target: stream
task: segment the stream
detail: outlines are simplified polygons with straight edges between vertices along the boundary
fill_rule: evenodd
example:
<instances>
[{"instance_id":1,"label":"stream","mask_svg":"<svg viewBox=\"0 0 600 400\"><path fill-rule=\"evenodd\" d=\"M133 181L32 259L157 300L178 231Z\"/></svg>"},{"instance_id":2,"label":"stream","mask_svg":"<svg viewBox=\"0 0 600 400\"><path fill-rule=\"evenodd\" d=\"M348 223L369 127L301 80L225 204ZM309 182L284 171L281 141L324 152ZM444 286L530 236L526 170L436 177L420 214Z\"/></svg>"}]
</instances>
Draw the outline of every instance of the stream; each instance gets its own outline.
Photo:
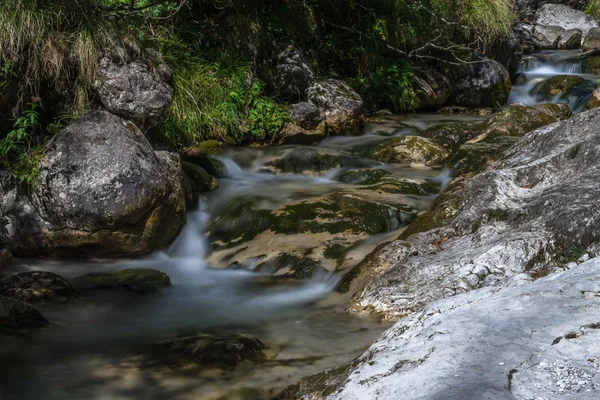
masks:
<instances>
[{"instance_id":1,"label":"stream","mask_svg":"<svg viewBox=\"0 0 600 400\"><path fill-rule=\"evenodd\" d=\"M370 149L391 137L413 134L438 124L483 121L485 117L468 114L423 114L377 118L367 123L364 135L357 137L332 137L316 146L291 146L234 149L219 159L226 168L219 189L207 195L197 210L189 213L184 231L170 248L142 259L128 260L17 260L5 273L39 270L56 272L68 280L89 272L131 268L156 268L168 274L174 285L155 294L143 295L117 291L84 291L81 298L65 304L36 304L37 308L52 322L51 326L23 337L1 335L0 362L3 368L0 378L0 399L262 399L266 399L306 375L345 364L366 350L388 326L375 318L357 316L343 312L350 299L334 290L344 271L355 265L382 242L394 239L407 223L401 217L390 215L387 231L362 237L335 263L323 259L323 267L306 279L281 278L255 267L261 259L246 258L247 248L217 249L206 239L210 225L227 205L240 198L260 197L262 209L272 210L335 193L353 193L363 189L361 184L338 180L339 176L350 169L381 169L397 179L411 179L432 182L440 191L451 181L450 172L441 168L389 164L385 165L366 158ZM151 362L140 348L165 338L201 333L241 333L254 335L268 345L268 360L258 365L244 363L228 373L211 369L186 368L170 369ZM527 78L524 84L514 86L509 103L542 104L534 89L542 81L558 74L581 75L586 78L579 91L553 100L568 103L576 111L582 109L598 78L581 74L579 66L568 61L577 51L541 52L525 59L521 69ZM276 160L297 151L326 153L345 159L343 165L318 170L278 171L269 167ZM397 200L419 212L426 211L437 195L394 195ZM230 261L241 254L240 262Z\"/></svg>"}]
</instances>

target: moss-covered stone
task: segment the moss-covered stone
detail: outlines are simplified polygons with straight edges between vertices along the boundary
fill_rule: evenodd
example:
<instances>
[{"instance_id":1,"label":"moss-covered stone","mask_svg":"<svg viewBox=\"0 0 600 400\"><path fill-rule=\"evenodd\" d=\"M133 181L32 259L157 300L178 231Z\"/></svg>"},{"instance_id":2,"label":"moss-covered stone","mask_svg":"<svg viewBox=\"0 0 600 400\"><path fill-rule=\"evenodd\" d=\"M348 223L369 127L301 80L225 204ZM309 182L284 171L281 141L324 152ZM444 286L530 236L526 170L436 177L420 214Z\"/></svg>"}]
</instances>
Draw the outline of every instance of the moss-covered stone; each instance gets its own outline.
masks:
<instances>
[{"instance_id":1,"label":"moss-covered stone","mask_svg":"<svg viewBox=\"0 0 600 400\"><path fill-rule=\"evenodd\" d=\"M10 332L15 330L40 328L49 323L49 322L37 309L26 303L0 295L0 331L6 331Z\"/></svg>"},{"instance_id":2,"label":"moss-covered stone","mask_svg":"<svg viewBox=\"0 0 600 400\"><path fill-rule=\"evenodd\" d=\"M594 56L587 58L583 63L583 72L589 74L596 75L600 75L600 56Z\"/></svg>"},{"instance_id":3,"label":"moss-covered stone","mask_svg":"<svg viewBox=\"0 0 600 400\"><path fill-rule=\"evenodd\" d=\"M454 166L454 176L457 176L479 172L483 170L492 162L499 159L506 150L519 140L519 137L505 136L499 136L492 138L483 140L476 143L469 143L462 146L453 159L452 163Z\"/></svg>"},{"instance_id":4,"label":"moss-covered stone","mask_svg":"<svg viewBox=\"0 0 600 400\"><path fill-rule=\"evenodd\" d=\"M0 295L28 302L34 302L39 301L60 303L78 297L78 293L67 280L56 274L50 272L38 271L30 271L7 276L0 279Z\"/></svg>"},{"instance_id":5,"label":"moss-covered stone","mask_svg":"<svg viewBox=\"0 0 600 400\"><path fill-rule=\"evenodd\" d=\"M223 144L215 140L208 140L189 147L183 150L181 154L182 160L196 164L205 169L211 176L219 177L223 171L223 167L221 163L211 156L219 155L223 155Z\"/></svg>"},{"instance_id":6,"label":"moss-covered stone","mask_svg":"<svg viewBox=\"0 0 600 400\"><path fill-rule=\"evenodd\" d=\"M354 184L360 184L369 185L378 183L382 181L384 177L387 177L392 175L390 172L379 169L352 169L350 170L344 171L338 175L335 179L340 182Z\"/></svg>"},{"instance_id":7,"label":"moss-covered stone","mask_svg":"<svg viewBox=\"0 0 600 400\"><path fill-rule=\"evenodd\" d=\"M211 175L203 168L195 164L184 161L182 162L183 176L183 180L182 184L186 197L186 203L189 208L193 207L197 202L200 195L209 191L216 190L219 186L219 182L215 177Z\"/></svg>"},{"instance_id":8,"label":"moss-covered stone","mask_svg":"<svg viewBox=\"0 0 600 400\"><path fill-rule=\"evenodd\" d=\"M531 106L520 104L515 104L495 115L489 120L480 125L481 133L474 141L479 141L485 138L491 139L500 136L512 136L519 137L538 128L569 118L572 114L570 107L566 104L553 104L549 103L545 104Z\"/></svg>"},{"instance_id":9,"label":"moss-covered stone","mask_svg":"<svg viewBox=\"0 0 600 400\"><path fill-rule=\"evenodd\" d=\"M257 268L258 271L275 275L285 275L286 277L300 279L306 279L312 277L315 271L321 268L319 263L309 257L304 257L285 253L278 256L274 259L261 264Z\"/></svg>"},{"instance_id":10,"label":"moss-covered stone","mask_svg":"<svg viewBox=\"0 0 600 400\"><path fill-rule=\"evenodd\" d=\"M352 157L313 148L294 148L281 157L266 164L267 166L275 168L280 171L286 173L300 173L308 171L320 172L341 167L367 167L365 163Z\"/></svg>"},{"instance_id":11,"label":"moss-covered stone","mask_svg":"<svg viewBox=\"0 0 600 400\"><path fill-rule=\"evenodd\" d=\"M92 273L81 276L74 281L75 285L84 289L125 289L141 293L146 293L155 292L162 288L170 286L171 284L170 278L163 272L153 269L146 268L144 269L129 269L106 272Z\"/></svg>"},{"instance_id":12,"label":"moss-covered stone","mask_svg":"<svg viewBox=\"0 0 600 400\"><path fill-rule=\"evenodd\" d=\"M417 136L403 136L386 141L371 151L370 157L381 162L396 163L419 163L431 165L437 165L444 164L447 160L449 156L448 151L439 145L425 138Z\"/></svg>"},{"instance_id":13,"label":"moss-covered stone","mask_svg":"<svg viewBox=\"0 0 600 400\"><path fill-rule=\"evenodd\" d=\"M390 179L365 188L363 188L379 192L408 195L416 195L421 196L438 193L439 189L439 186L429 181L420 181L408 179Z\"/></svg>"},{"instance_id":14,"label":"moss-covered stone","mask_svg":"<svg viewBox=\"0 0 600 400\"><path fill-rule=\"evenodd\" d=\"M481 129L476 124L462 123L457 123L453 124L444 124L435 126L424 131L421 135L426 138L431 139L445 148L452 152L456 151L462 144L475 137L479 134Z\"/></svg>"},{"instance_id":15,"label":"moss-covered stone","mask_svg":"<svg viewBox=\"0 0 600 400\"><path fill-rule=\"evenodd\" d=\"M393 230L398 221L408 221L414 217L414 210L400 204L390 204L370 202L356 195L336 193L323 200L315 202L305 202L284 207L276 217L271 228L275 233L292 234L307 232L326 232L334 234L346 232L374 234L387 232Z\"/></svg>"},{"instance_id":16,"label":"moss-covered stone","mask_svg":"<svg viewBox=\"0 0 600 400\"><path fill-rule=\"evenodd\" d=\"M261 209L260 206L261 199L254 197L240 197L230 202L216 217L209 226L209 241L214 242L221 241L230 245L248 241L254 238L260 233L268 229L273 223L273 218L271 210Z\"/></svg>"},{"instance_id":17,"label":"moss-covered stone","mask_svg":"<svg viewBox=\"0 0 600 400\"><path fill-rule=\"evenodd\" d=\"M585 107L586 110L589 110L600 107L600 86L592 93L591 97L588 100Z\"/></svg>"},{"instance_id":18,"label":"moss-covered stone","mask_svg":"<svg viewBox=\"0 0 600 400\"><path fill-rule=\"evenodd\" d=\"M535 94L548 101L552 101L556 97L563 98L573 91L575 87L585 82L585 78L574 75L556 75L540 83L533 89Z\"/></svg>"}]
</instances>

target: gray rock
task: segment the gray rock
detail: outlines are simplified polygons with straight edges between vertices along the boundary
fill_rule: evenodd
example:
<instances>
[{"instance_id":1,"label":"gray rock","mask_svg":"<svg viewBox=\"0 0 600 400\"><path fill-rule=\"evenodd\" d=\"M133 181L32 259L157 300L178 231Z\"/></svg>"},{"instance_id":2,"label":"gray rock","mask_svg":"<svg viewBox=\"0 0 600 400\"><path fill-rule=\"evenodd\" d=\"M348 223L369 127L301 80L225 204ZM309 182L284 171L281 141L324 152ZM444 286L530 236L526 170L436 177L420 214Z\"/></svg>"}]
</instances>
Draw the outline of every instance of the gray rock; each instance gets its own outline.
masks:
<instances>
[{"instance_id":1,"label":"gray rock","mask_svg":"<svg viewBox=\"0 0 600 400\"><path fill-rule=\"evenodd\" d=\"M306 92L308 100L314 104L321 110L324 115L328 134L345 135L354 135L361 134L364 126L363 111L363 102L359 94L354 91L350 85L342 81L333 79L315 82L308 88Z\"/></svg>"},{"instance_id":2,"label":"gray rock","mask_svg":"<svg viewBox=\"0 0 600 400\"><path fill-rule=\"evenodd\" d=\"M0 279L0 295L28 302L40 301L61 303L73 298L78 297L78 293L70 284L67 280L56 274L51 272L37 271L30 271L7 276Z\"/></svg>"},{"instance_id":3,"label":"gray rock","mask_svg":"<svg viewBox=\"0 0 600 400\"><path fill-rule=\"evenodd\" d=\"M11 264L13 255L12 254L8 249L0 249L0 268L3 268Z\"/></svg>"},{"instance_id":4,"label":"gray rock","mask_svg":"<svg viewBox=\"0 0 600 400\"><path fill-rule=\"evenodd\" d=\"M582 37L582 31L579 29L571 29L563 32L560 37L557 43L557 49L566 49L568 50L573 49L577 49L581 47Z\"/></svg>"},{"instance_id":5,"label":"gray rock","mask_svg":"<svg viewBox=\"0 0 600 400\"><path fill-rule=\"evenodd\" d=\"M489 52L489 54L493 55L493 59L497 61L506 68L511 76L517 73L523 54L521 47L521 37L512 30L505 37L493 44Z\"/></svg>"},{"instance_id":6,"label":"gray rock","mask_svg":"<svg viewBox=\"0 0 600 400\"><path fill-rule=\"evenodd\" d=\"M302 128L308 130L312 130L317 128L320 123L325 119L317 106L310 102L302 102L297 104L292 107L291 116L292 121L297 125Z\"/></svg>"},{"instance_id":7,"label":"gray rock","mask_svg":"<svg viewBox=\"0 0 600 400\"><path fill-rule=\"evenodd\" d=\"M597 383L600 378L600 363L597 356L600 349L600 333L598 318L600 283L597 278L600 273L600 259L594 259L563 273L531 283L516 281L504 289L486 288L433 303L421 311L398 322L362 355L354 368L347 370L348 377L338 390L328 398L332 400L369 399L445 399L449 400L580 399L597 399L600 395Z\"/></svg>"},{"instance_id":8,"label":"gray rock","mask_svg":"<svg viewBox=\"0 0 600 400\"><path fill-rule=\"evenodd\" d=\"M315 79L315 74L312 68L309 64L306 58L301 51L293 46L290 46L278 55L278 63L276 67L276 85L281 95L286 98L301 99L304 95L306 90Z\"/></svg>"},{"instance_id":9,"label":"gray rock","mask_svg":"<svg viewBox=\"0 0 600 400\"><path fill-rule=\"evenodd\" d=\"M470 70L459 79L454 86L452 97L454 105L470 107L501 107L506 104L511 88L510 76L507 70L499 63L493 60L487 59L483 59L481 62L475 63Z\"/></svg>"},{"instance_id":10,"label":"gray rock","mask_svg":"<svg viewBox=\"0 0 600 400\"><path fill-rule=\"evenodd\" d=\"M585 37L590 29L599 27L597 23L592 16L588 15L582 11L576 10L566 5L560 4L546 4L537 10L534 21L536 25L555 26L559 26L565 30L576 29L580 29Z\"/></svg>"},{"instance_id":11,"label":"gray rock","mask_svg":"<svg viewBox=\"0 0 600 400\"><path fill-rule=\"evenodd\" d=\"M49 323L49 321L35 308L28 304L11 298L5 297L0 295L0 331L9 331L23 329L39 328Z\"/></svg>"},{"instance_id":12,"label":"gray rock","mask_svg":"<svg viewBox=\"0 0 600 400\"><path fill-rule=\"evenodd\" d=\"M513 25L513 31L518 39L519 39L521 48L524 54L530 54L538 51L542 48L542 44L539 40L534 33L534 26L528 23L518 22Z\"/></svg>"},{"instance_id":13,"label":"gray rock","mask_svg":"<svg viewBox=\"0 0 600 400\"><path fill-rule=\"evenodd\" d=\"M171 85L172 75L170 68L165 64L159 64L155 68L143 61L126 62L109 57L101 58L95 85L99 99L107 110L126 119L133 121L141 130L146 131L157 123L158 119L173 101L174 91Z\"/></svg>"},{"instance_id":14,"label":"gray rock","mask_svg":"<svg viewBox=\"0 0 600 400\"><path fill-rule=\"evenodd\" d=\"M583 43L582 48L585 52L600 48L600 28L592 28L588 33L585 38Z\"/></svg>"},{"instance_id":15,"label":"gray rock","mask_svg":"<svg viewBox=\"0 0 600 400\"><path fill-rule=\"evenodd\" d=\"M441 108L446 102L450 96L452 91L452 86L449 79L444 75L434 70L421 68L415 72L413 80L413 87L415 91L416 103L414 107L417 110L433 110Z\"/></svg>"},{"instance_id":16,"label":"gray rock","mask_svg":"<svg viewBox=\"0 0 600 400\"><path fill-rule=\"evenodd\" d=\"M565 29L561 27L557 26L553 26L535 25L534 29L534 33L537 39L540 44L542 49L550 50L558 48L558 43L561 36L565 33Z\"/></svg>"},{"instance_id":17,"label":"gray rock","mask_svg":"<svg viewBox=\"0 0 600 400\"><path fill-rule=\"evenodd\" d=\"M355 296L353 309L357 311L376 311L390 320L412 313L431 301L485 286L503 285L516 275L526 273L533 277L543 276L558 266L566 265L577 251L599 242L600 205L596 200L600 195L600 165L596 162L600 154L600 109L595 109L529 133L513 146L496 166L474 177L461 193L455 210L450 213L446 226L410 236L405 240L395 241L382 249L393 262L379 272L377 277Z\"/></svg>"},{"instance_id":18,"label":"gray rock","mask_svg":"<svg viewBox=\"0 0 600 400\"><path fill-rule=\"evenodd\" d=\"M181 168L178 156L164 152L154 152L149 142L134 124L103 111L96 111L86 115L56 135L49 144L47 154L40 166L41 176L32 190L21 185L8 175L0 173L0 220L4 226L0 233L0 245L18 254L30 256L35 255L60 254L91 256L109 255L116 256L143 254L169 243L178 234L185 217L185 200L181 184Z\"/></svg>"}]
</instances>

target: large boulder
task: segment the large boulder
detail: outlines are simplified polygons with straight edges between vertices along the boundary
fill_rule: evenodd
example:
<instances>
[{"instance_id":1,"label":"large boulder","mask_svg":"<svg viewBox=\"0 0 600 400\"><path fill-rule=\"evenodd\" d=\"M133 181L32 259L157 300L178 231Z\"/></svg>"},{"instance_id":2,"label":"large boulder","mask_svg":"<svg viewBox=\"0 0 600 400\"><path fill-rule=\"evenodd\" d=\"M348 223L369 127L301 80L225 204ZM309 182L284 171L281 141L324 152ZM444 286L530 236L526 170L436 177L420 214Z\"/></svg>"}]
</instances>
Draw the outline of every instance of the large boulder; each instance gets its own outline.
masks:
<instances>
[{"instance_id":1,"label":"large boulder","mask_svg":"<svg viewBox=\"0 0 600 400\"><path fill-rule=\"evenodd\" d=\"M439 72L432 69L427 69L421 68L416 71L413 80L413 87L414 95L413 106L415 110L435 110L443 107L451 94L452 90L452 86L449 79L444 75Z\"/></svg>"},{"instance_id":2,"label":"large boulder","mask_svg":"<svg viewBox=\"0 0 600 400\"><path fill-rule=\"evenodd\" d=\"M558 26L565 30L576 29L580 29L585 37L590 29L597 28L598 25L594 18L582 11L576 10L564 4L545 4L537 10L534 21L536 25L553 26Z\"/></svg>"},{"instance_id":3,"label":"large boulder","mask_svg":"<svg viewBox=\"0 0 600 400\"><path fill-rule=\"evenodd\" d=\"M350 85L342 81L333 79L313 83L306 91L308 100L318 107L322 112L325 118L328 135L356 135L361 134L364 126L363 109L363 102L359 94L354 91Z\"/></svg>"},{"instance_id":4,"label":"large boulder","mask_svg":"<svg viewBox=\"0 0 600 400\"><path fill-rule=\"evenodd\" d=\"M511 76L517 73L523 53L521 46L521 37L512 30L505 37L493 44L489 52L493 57L497 61L506 68Z\"/></svg>"},{"instance_id":5,"label":"large boulder","mask_svg":"<svg viewBox=\"0 0 600 400\"><path fill-rule=\"evenodd\" d=\"M596 200L600 194L600 166L597 161L600 156L600 109L595 109L578 115L568 120L552 124L529 133L509 149L505 157L494 166L466 183L448 212L442 226L426 231L412 230L412 235L391 243L378 251L386 252L388 261L385 267L377 269L372 282L356 290L353 310L376 312L389 319L394 319L414 312L430 301L486 286L497 286L522 277L538 278L579 259L584 252L600 244L600 233L597 229L600 218L600 205ZM423 226L432 226L415 220Z\"/></svg>"},{"instance_id":6,"label":"large boulder","mask_svg":"<svg viewBox=\"0 0 600 400\"><path fill-rule=\"evenodd\" d=\"M541 49L544 46L536 36L534 32L535 29L533 25L526 23L522 22L518 22L513 25L513 31L516 36L520 42L521 51L525 54L530 54L535 52Z\"/></svg>"},{"instance_id":7,"label":"large boulder","mask_svg":"<svg viewBox=\"0 0 600 400\"><path fill-rule=\"evenodd\" d=\"M463 76L458 79L453 88L452 100L455 105L470 107L491 107L498 108L502 107L507 103L511 87L510 76L508 72L498 61L484 59L479 62L475 63Z\"/></svg>"},{"instance_id":8,"label":"large boulder","mask_svg":"<svg viewBox=\"0 0 600 400\"><path fill-rule=\"evenodd\" d=\"M557 49L558 47L560 37L565 33L565 29L561 27L557 26L552 26L536 25L534 28L534 33L536 38L542 49L547 50Z\"/></svg>"},{"instance_id":9,"label":"large boulder","mask_svg":"<svg viewBox=\"0 0 600 400\"><path fill-rule=\"evenodd\" d=\"M309 388L298 386L284 398L344 400L383 399L424 400L429 399L465 400L470 399L504 400L517 399L571 399L592 400L600 397L598 385L600 363L597 358L600 335L598 320L600 282L596 279L600 273L600 259L594 259L561 274L531 283L526 279L500 289L486 288L436 302L419 312L398 322L353 363L337 370L330 370L309 382Z\"/></svg>"},{"instance_id":10,"label":"large boulder","mask_svg":"<svg viewBox=\"0 0 600 400\"><path fill-rule=\"evenodd\" d=\"M184 194L181 185L181 168L179 158L176 154L154 151L142 132L132 123L103 111L93 111L57 134L48 145L47 153L40 166L40 177L33 187L25 187L8 174L0 172L0 185L2 192L0 199L0 220L4 226L0 233L0 245L19 255L122 256L145 254L172 241L183 225L186 211Z\"/></svg>"},{"instance_id":11,"label":"large boulder","mask_svg":"<svg viewBox=\"0 0 600 400\"><path fill-rule=\"evenodd\" d=\"M172 86L172 73L169 67L163 63L152 64L141 60L128 62L119 58L109 56L101 58L95 85L98 96L104 107L112 113L134 122L141 130L145 131L157 124L159 118L172 102L174 95L174 90Z\"/></svg>"},{"instance_id":12,"label":"large boulder","mask_svg":"<svg viewBox=\"0 0 600 400\"><path fill-rule=\"evenodd\" d=\"M289 98L298 99L303 98L306 90L315 79L315 73L305 57L300 50L293 46L290 46L278 55L277 60L275 83L280 94L285 98Z\"/></svg>"},{"instance_id":13,"label":"large boulder","mask_svg":"<svg viewBox=\"0 0 600 400\"><path fill-rule=\"evenodd\" d=\"M585 52L600 48L600 28L594 28L589 31L584 40L582 46L583 51Z\"/></svg>"},{"instance_id":14,"label":"large boulder","mask_svg":"<svg viewBox=\"0 0 600 400\"><path fill-rule=\"evenodd\" d=\"M285 125L281 133L280 144L299 144L310 145L319 142L325 138L327 134L326 129L325 117L320 109L314 104L310 102L301 102L292 106L291 115L291 122Z\"/></svg>"}]
</instances>

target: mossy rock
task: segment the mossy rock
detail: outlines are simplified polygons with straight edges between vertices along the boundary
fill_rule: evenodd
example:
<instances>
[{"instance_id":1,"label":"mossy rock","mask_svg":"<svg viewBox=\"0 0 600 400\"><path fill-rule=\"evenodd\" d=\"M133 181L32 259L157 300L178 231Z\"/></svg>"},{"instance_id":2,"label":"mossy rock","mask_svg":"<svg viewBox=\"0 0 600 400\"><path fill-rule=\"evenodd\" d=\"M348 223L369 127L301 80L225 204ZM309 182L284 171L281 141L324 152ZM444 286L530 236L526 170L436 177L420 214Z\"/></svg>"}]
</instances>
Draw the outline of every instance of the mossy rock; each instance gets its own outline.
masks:
<instances>
[{"instance_id":1,"label":"mossy rock","mask_svg":"<svg viewBox=\"0 0 600 400\"><path fill-rule=\"evenodd\" d=\"M568 104L554 104L548 103L534 106L519 104L513 104L508 108L497 114L489 120L481 125L482 134L479 138L487 137L489 139L500 136L513 136L520 137L536 129L571 117L572 113Z\"/></svg>"},{"instance_id":2,"label":"mossy rock","mask_svg":"<svg viewBox=\"0 0 600 400\"><path fill-rule=\"evenodd\" d=\"M476 173L484 170L492 162L501 158L505 151L519 140L519 137L505 136L497 136L497 137L486 139L476 143L468 143L462 146L453 159L452 165L454 165L454 177L467 174Z\"/></svg>"},{"instance_id":3,"label":"mossy rock","mask_svg":"<svg viewBox=\"0 0 600 400\"><path fill-rule=\"evenodd\" d=\"M190 162L182 161L183 179L183 187L186 197L186 203L188 208L192 208L197 202L200 195L207 192L215 190L219 187L219 182L215 177L211 175L203 168Z\"/></svg>"},{"instance_id":4,"label":"mossy rock","mask_svg":"<svg viewBox=\"0 0 600 400\"><path fill-rule=\"evenodd\" d=\"M77 278L74 282L75 285L87 290L92 289L125 289L140 293L146 293L155 292L171 285L170 277L163 272L153 269L143 268L141 269L127 269L108 272L90 273Z\"/></svg>"},{"instance_id":5,"label":"mossy rock","mask_svg":"<svg viewBox=\"0 0 600 400\"><path fill-rule=\"evenodd\" d=\"M573 75L556 75L536 85L533 90L535 94L548 101L552 101L557 96L562 99L566 98L570 92L571 92L578 86L585 82L585 78Z\"/></svg>"},{"instance_id":6,"label":"mossy rock","mask_svg":"<svg viewBox=\"0 0 600 400\"><path fill-rule=\"evenodd\" d=\"M516 86L521 86L526 84L528 79L526 74L524 73L517 73L513 78L513 84Z\"/></svg>"},{"instance_id":7,"label":"mossy rock","mask_svg":"<svg viewBox=\"0 0 600 400\"><path fill-rule=\"evenodd\" d=\"M216 217L210 224L208 230L209 234L208 237L210 242L214 244L219 241L232 245L251 240L260 233L270 228L273 223L272 211L260 208L261 198L253 197L241 197L231 201L225 208L218 213Z\"/></svg>"},{"instance_id":8,"label":"mossy rock","mask_svg":"<svg viewBox=\"0 0 600 400\"><path fill-rule=\"evenodd\" d=\"M28 302L50 302L61 303L79 296L77 292L67 280L56 274L51 272L37 271L30 271L7 276L0 279L0 295Z\"/></svg>"},{"instance_id":9,"label":"mossy rock","mask_svg":"<svg viewBox=\"0 0 600 400\"><path fill-rule=\"evenodd\" d=\"M402 204L391 204L371 202L356 195L340 193L336 193L322 200L314 202L305 202L284 207L274 218L274 222L271 228L275 233L292 234L307 232L317 233L324 232L335 234L346 232L373 234L388 232L394 230L400 222L408 221L414 217L414 210Z\"/></svg>"},{"instance_id":10,"label":"mossy rock","mask_svg":"<svg viewBox=\"0 0 600 400\"><path fill-rule=\"evenodd\" d=\"M221 176L223 172L223 165L212 156L223 154L223 144L215 140L208 140L186 148L181 154L182 160L195 164L203 168L211 175L217 177Z\"/></svg>"},{"instance_id":11,"label":"mossy rock","mask_svg":"<svg viewBox=\"0 0 600 400\"><path fill-rule=\"evenodd\" d=\"M592 93L591 97L588 100L585 107L586 110L589 110L600 107L600 86Z\"/></svg>"},{"instance_id":12,"label":"mossy rock","mask_svg":"<svg viewBox=\"0 0 600 400\"><path fill-rule=\"evenodd\" d=\"M432 140L452 152L456 151L462 144L475 137L480 133L481 128L474 124L464 123L457 123L453 124L443 124L432 127L421 133L421 136Z\"/></svg>"},{"instance_id":13,"label":"mossy rock","mask_svg":"<svg viewBox=\"0 0 600 400\"><path fill-rule=\"evenodd\" d=\"M191 337L173 339L164 341L159 344L162 355L165 356L165 362L168 366L175 367L181 364L180 358L190 361L199 366L204 367L227 369L231 369L243 362L248 361L257 362L265 359L264 351L267 347L261 340L253 336L245 335L229 334L231 335L202 335Z\"/></svg>"},{"instance_id":14,"label":"mossy rock","mask_svg":"<svg viewBox=\"0 0 600 400\"><path fill-rule=\"evenodd\" d=\"M281 157L266 164L266 166L272 167L284 173L302 173L308 171L321 172L342 167L369 167L365 163L352 157L325 151L318 149L301 147L303 148L294 148Z\"/></svg>"},{"instance_id":15,"label":"mossy rock","mask_svg":"<svg viewBox=\"0 0 600 400\"><path fill-rule=\"evenodd\" d=\"M409 179L386 179L386 180L371 186L363 188L366 189L380 192L407 195L413 195L422 196L439 193L439 186L429 181L421 181Z\"/></svg>"},{"instance_id":16,"label":"mossy rock","mask_svg":"<svg viewBox=\"0 0 600 400\"><path fill-rule=\"evenodd\" d=\"M9 332L25 329L29 329L40 328L50 323L36 308L24 302L0 295L0 331Z\"/></svg>"},{"instance_id":17,"label":"mossy rock","mask_svg":"<svg viewBox=\"0 0 600 400\"><path fill-rule=\"evenodd\" d=\"M378 161L390 163L418 163L430 165L440 165L445 163L449 156L449 152L441 146L426 138L417 136L402 136L384 142L371 151L370 157Z\"/></svg>"},{"instance_id":18,"label":"mossy rock","mask_svg":"<svg viewBox=\"0 0 600 400\"><path fill-rule=\"evenodd\" d=\"M368 185L375 184L381 182L383 178L393 175L389 172L384 170L378 169L350 169L342 172L336 176L335 180L345 183L354 184L361 184Z\"/></svg>"},{"instance_id":19,"label":"mossy rock","mask_svg":"<svg viewBox=\"0 0 600 400\"><path fill-rule=\"evenodd\" d=\"M284 275L289 278L304 279L310 278L314 274L316 270L321 269L320 263L308 257L299 256L291 254L284 253L271 260L265 262L259 265L256 270L263 273L267 273L273 275Z\"/></svg>"},{"instance_id":20,"label":"mossy rock","mask_svg":"<svg viewBox=\"0 0 600 400\"><path fill-rule=\"evenodd\" d=\"M324 399L333 394L346 380L354 368L359 364L358 359L339 367L319 372L301 379L296 383L289 386L275 396L273 400L309 399L316 400Z\"/></svg>"},{"instance_id":21,"label":"mossy rock","mask_svg":"<svg viewBox=\"0 0 600 400\"><path fill-rule=\"evenodd\" d=\"M583 72L589 74L596 75L600 75L600 56L594 56L587 58L583 63Z\"/></svg>"}]
</instances>

